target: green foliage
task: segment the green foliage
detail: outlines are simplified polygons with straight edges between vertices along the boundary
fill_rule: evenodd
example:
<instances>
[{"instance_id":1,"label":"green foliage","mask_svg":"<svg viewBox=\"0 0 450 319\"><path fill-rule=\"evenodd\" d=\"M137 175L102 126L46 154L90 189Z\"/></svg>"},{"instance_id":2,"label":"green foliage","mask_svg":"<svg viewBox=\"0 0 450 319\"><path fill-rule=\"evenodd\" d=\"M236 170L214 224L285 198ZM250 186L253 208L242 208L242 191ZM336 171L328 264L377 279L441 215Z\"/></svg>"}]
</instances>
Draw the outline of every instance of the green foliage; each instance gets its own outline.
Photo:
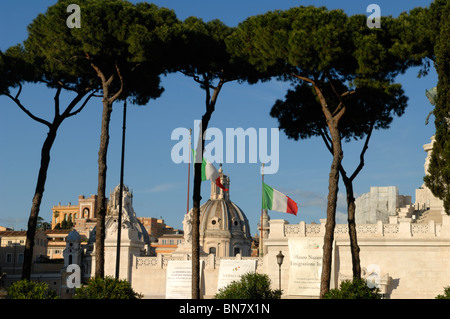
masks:
<instances>
[{"instance_id":1,"label":"green foliage","mask_svg":"<svg viewBox=\"0 0 450 319\"><path fill-rule=\"evenodd\" d=\"M51 223L45 222L43 218L39 216L38 216L37 220L37 224L36 229L39 230L46 230L51 229Z\"/></svg>"},{"instance_id":2,"label":"green foliage","mask_svg":"<svg viewBox=\"0 0 450 319\"><path fill-rule=\"evenodd\" d=\"M225 287L220 289L218 293L214 297L214 299L281 299L282 291L277 289L273 290L270 287L270 278L265 274L252 273L248 273L243 275L239 281L235 281Z\"/></svg>"},{"instance_id":3,"label":"green foliage","mask_svg":"<svg viewBox=\"0 0 450 319\"><path fill-rule=\"evenodd\" d=\"M106 276L108 277L103 278L99 277L90 278L86 285L76 288L74 298L77 299L138 299L143 298L141 294L135 292L128 281L122 280Z\"/></svg>"},{"instance_id":4,"label":"green foliage","mask_svg":"<svg viewBox=\"0 0 450 319\"><path fill-rule=\"evenodd\" d=\"M357 84L356 80L361 79L391 77L406 69L406 65L395 63L399 55L391 47L399 41L393 36L394 19L387 17L382 18L383 29L371 29L366 26L366 15L357 15L349 17L341 10L328 10L324 7L317 8L312 6L306 7L301 6L284 11L274 11L251 17L241 23L233 34L227 41L230 50L236 55L248 61L261 71L266 71L281 77L285 77L294 72L303 76L318 80L323 72L329 72L330 77L337 78L341 81L352 81Z\"/></svg>"},{"instance_id":5,"label":"green foliage","mask_svg":"<svg viewBox=\"0 0 450 319\"><path fill-rule=\"evenodd\" d=\"M324 299L382 299L378 288L369 288L367 285L365 280L361 279L356 279L356 277L353 281L349 280L344 280L346 281L341 282L339 289L331 289L324 295Z\"/></svg>"},{"instance_id":6,"label":"green foliage","mask_svg":"<svg viewBox=\"0 0 450 319\"><path fill-rule=\"evenodd\" d=\"M435 64L438 77L436 105L434 111L436 132L435 136L436 140L434 144L429 167L429 175L424 177L425 184L432 192L435 196L443 200L445 212L450 215L450 82L449 78L450 70L450 24L447 17L450 15L450 2L446 1L435 1L430 8L430 19L440 21L439 27L433 30L436 35L436 40L434 50L436 59Z\"/></svg>"},{"instance_id":7,"label":"green foliage","mask_svg":"<svg viewBox=\"0 0 450 319\"><path fill-rule=\"evenodd\" d=\"M175 44L172 55L173 64L174 68L184 74L193 78L204 88L210 85L212 88L214 80L219 80L223 83L236 80L241 81L247 81L251 83L256 83L259 78L257 73L251 65L236 57L233 57L232 53L227 50L226 39L234 32L234 28L228 26L216 19L206 22L199 18L194 17L190 17L176 26L174 42Z\"/></svg>"},{"instance_id":8,"label":"green foliage","mask_svg":"<svg viewBox=\"0 0 450 319\"><path fill-rule=\"evenodd\" d=\"M293 8L285 11L275 11L249 18L240 24L237 29L227 40L230 49L236 55L254 64L257 69L269 72L273 75L291 81L296 85L294 90L289 90L284 101L277 101L270 115L279 119L280 126L290 138L298 139L321 135L321 131L326 130L327 120L322 111L323 101L318 101L317 88L321 90L327 105L331 113L337 113L344 103L346 111L339 125L340 136L345 139L365 137L373 124L375 129L388 128L394 115L401 116L408 103L400 84L393 83L394 77L405 70L409 65L408 60L399 53L401 44L396 34L400 24L390 17L382 17L382 29L371 29L366 26L366 16L362 15L347 16L342 10L330 10L310 6ZM297 81L293 74L309 79L310 81ZM316 88L309 82L314 81Z\"/></svg>"},{"instance_id":9,"label":"green foliage","mask_svg":"<svg viewBox=\"0 0 450 319\"><path fill-rule=\"evenodd\" d=\"M77 2L80 7L82 14L81 28L68 28L66 24L67 15L66 7L73 2L69 0L59 0L56 4L48 8L47 13L39 15L28 27L29 37L24 43L26 51L31 53L36 63L49 71L47 75L50 83L58 79L74 89L87 84L95 84L97 88L103 89L99 76L93 65L100 69L107 80L113 77L109 87L110 92L117 92L122 83L118 80L122 76L125 86L121 99L131 97L133 102L142 105L147 103L149 99L159 97L163 91L160 85L159 74L167 72L168 42L171 25L177 23L176 16L172 10L160 8L153 4L143 3L133 4L128 1L116 0L81 0Z\"/></svg>"},{"instance_id":10,"label":"green foliage","mask_svg":"<svg viewBox=\"0 0 450 319\"><path fill-rule=\"evenodd\" d=\"M444 288L444 294L440 294L435 297L435 299L450 299L450 286L448 286Z\"/></svg>"},{"instance_id":11,"label":"green foliage","mask_svg":"<svg viewBox=\"0 0 450 319\"><path fill-rule=\"evenodd\" d=\"M73 227L73 223L71 219L66 220L64 219L61 223L60 225L58 222L59 228L57 229L72 229Z\"/></svg>"},{"instance_id":12,"label":"green foliage","mask_svg":"<svg viewBox=\"0 0 450 319\"><path fill-rule=\"evenodd\" d=\"M339 126L341 137L347 141L360 139L371 130L372 124L375 129L388 129L393 119L394 115L401 116L404 112L407 105L407 98L399 84L391 84L385 83L385 87L376 88L364 87L359 89L359 93L349 96L346 100L346 112L342 118ZM327 122L320 105L311 86L303 83L298 85L292 90L288 90L284 100L277 100L272 109L270 115L278 120L280 129L283 129L288 137L296 140L309 138L313 136L319 136L327 130ZM328 100L330 105L340 105L333 93L329 84L323 87L323 91ZM342 91L346 87L341 84L337 83L333 85Z\"/></svg>"},{"instance_id":13,"label":"green foliage","mask_svg":"<svg viewBox=\"0 0 450 319\"><path fill-rule=\"evenodd\" d=\"M14 282L11 286L7 288L7 298L12 299L58 299L56 292L53 290L49 289L47 283L42 282L40 283L24 279L19 281Z\"/></svg>"}]
</instances>

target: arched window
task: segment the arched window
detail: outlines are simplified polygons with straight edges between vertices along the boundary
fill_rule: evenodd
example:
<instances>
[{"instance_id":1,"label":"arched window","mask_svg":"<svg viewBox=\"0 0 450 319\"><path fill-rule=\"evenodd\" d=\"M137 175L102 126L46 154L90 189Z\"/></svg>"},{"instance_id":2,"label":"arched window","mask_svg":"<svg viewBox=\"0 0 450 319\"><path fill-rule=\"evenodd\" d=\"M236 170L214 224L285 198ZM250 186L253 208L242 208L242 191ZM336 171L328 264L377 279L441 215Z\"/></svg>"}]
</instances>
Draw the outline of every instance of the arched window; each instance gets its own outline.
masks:
<instances>
[{"instance_id":1,"label":"arched window","mask_svg":"<svg viewBox=\"0 0 450 319\"><path fill-rule=\"evenodd\" d=\"M239 247L235 247L234 250L234 256L238 256L236 255L240 254L240 248Z\"/></svg>"},{"instance_id":2,"label":"arched window","mask_svg":"<svg viewBox=\"0 0 450 319\"><path fill-rule=\"evenodd\" d=\"M89 218L89 210L88 208L84 208L82 218Z\"/></svg>"}]
</instances>

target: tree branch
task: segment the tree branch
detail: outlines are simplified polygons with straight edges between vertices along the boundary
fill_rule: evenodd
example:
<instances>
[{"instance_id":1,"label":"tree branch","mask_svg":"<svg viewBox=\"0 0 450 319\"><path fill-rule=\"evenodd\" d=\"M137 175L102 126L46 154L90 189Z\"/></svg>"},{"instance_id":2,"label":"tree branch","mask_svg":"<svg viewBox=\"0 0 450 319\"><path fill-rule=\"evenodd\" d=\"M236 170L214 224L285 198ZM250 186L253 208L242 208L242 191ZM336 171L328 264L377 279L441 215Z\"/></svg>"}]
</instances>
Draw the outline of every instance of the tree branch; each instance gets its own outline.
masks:
<instances>
[{"instance_id":1,"label":"tree branch","mask_svg":"<svg viewBox=\"0 0 450 319\"><path fill-rule=\"evenodd\" d=\"M298 75L293 72L291 72L290 75L296 77L297 79L305 81L310 83L314 86L316 86L316 85L315 81L312 80L308 78Z\"/></svg>"},{"instance_id":2,"label":"tree branch","mask_svg":"<svg viewBox=\"0 0 450 319\"><path fill-rule=\"evenodd\" d=\"M60 105L59 98L62 88L61 84L58 88L56 93L54 97L55 105L55 118L60 115Z\"/></svg>"},{"instance_id":3,"label":"tree branch","mask_svg":"<svg viewBox=\"0 0 450 319\"><path fill-rule=\"evenodd\" d=\"M4 92L5 96L7 96L8 97L18 105L20 109L32 119L36 121L49 127L49 128L51 127L51 123L45 120L38 117L33 114L21 104L20 100L14 97L8 93Z\"/></svg>"},{"instance_id":4,"label":"tree branch","mask_svg":"<svg viewBox=\"0 0 450 319\"><path fill-rule=\"evenodd\" d=\"M322 92L315 81L310 79L306 77L301 76L292 72L291 71L290 75L296 77L297 79L311 83L313 86L319 99L322 109L323 112L327 121L331 120L333 117L328 107L325 97L324 97Z\"/></svg>"},{"instance_id":5,"label":"tree branch","mask_svg":"<svg viewBox=\"0 0 450 319\"><path fill-rule=\"evenodd\" d=\"M17 82L17 83L19 87L19 89L15 97L15 99L18 99L22 91L22 86L20 82Z\"/></svg>"},{"instance_id":6,"label":"tree branch","mask_svg":"<svg viewBox=\"0 0 450 319\"><path fill-rule=\"evenodd\" d=\"M374 122L375 121L371 122L369 131L367 134L366 140L364 144L363 148L360 154L360 162L358 166L353 173L350 178L351 182L355 178L362 169L364 165L364 155L368 148L368 144L374 127Z\"/></svg>"},{"instance_id":7,"label":"tree branch","mask_svg":"<svg viewBox=\"0 0 450 319\"><path fill-rule=\"evenodd\" d=\"M65 117L70 117L75 115L82 111L85 106L90 99L94 96L96 96L95 93L99 90L96 90L90 94L83 103L76 111L70 113Z\"/></svg>"},{"instance_id":8,"label":"tree branch","mask_svg":"<svg viewBox=\"0 0 450 319\"><path fill-rule=\"evenodd\" d=\"M348 95L355 94L356 92L356 88L355 90L349 91L347 91L341 94L341 97L344 97Z\"/></svg>"},{"instance_id":9,"label":"tree branch","mask_svg":"<svg viewBox=\"0 0 450 319\"><path fill-rule=\"evenodd\" d=\"M337 114L333 115L333 118L337 121L339 121L344 114L346 110L346 105L341 102L338 106L339 112Z\"/></svg>"},{"instance_id":10,"label":"tree branch","mask_svg":"<svg viewBox=\"0 0 450 319\"><path fill-rule=\"evenodd\" d=\"M331 143L331 139L326 132L322 129L320 129L320 135L322 138L328 150L329 150L332 155L333 153L333 148Z\"/></svg>"},{"instance_id":11,"label":"tree branch","mask_svg":"<svg viewBox=\"0 0 450 319\"><path fill-rule=\"evenodd\" d=\"M116 94L110 98L110 103L114 102L121 94L123 92L124 88L124 80L116 61L115 65L116 71L119 77L120 83L121 83L120 88Z\"/></svg>"},{"instance_id":12,"label":"tree branch","mask_svg":"<svg viewBox=\"0 0 450 319\"><path fill-rule=\"evenodd\" d=\"M98 77L101 79L102 83L103 84L107 82L106 78L102 71L94 64L89 54L87 53L85 53L87 59L89 60L92 67L96 72Z\"/></svg>"}]
</instances>

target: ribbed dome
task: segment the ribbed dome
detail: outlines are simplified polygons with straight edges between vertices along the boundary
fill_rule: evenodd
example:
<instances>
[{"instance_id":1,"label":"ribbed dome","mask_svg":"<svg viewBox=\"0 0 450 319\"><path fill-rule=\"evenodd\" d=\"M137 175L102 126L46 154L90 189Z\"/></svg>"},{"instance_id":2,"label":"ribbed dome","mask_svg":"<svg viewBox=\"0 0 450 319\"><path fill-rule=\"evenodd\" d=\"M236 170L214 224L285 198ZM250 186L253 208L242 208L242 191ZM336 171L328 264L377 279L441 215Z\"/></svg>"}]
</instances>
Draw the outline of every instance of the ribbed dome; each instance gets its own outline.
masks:
<instances>
[{"instance_id":1,"label":"ribbed dome","mask_svg":"<svg viewBox=\"0 0 450 319\"><path fill-rule=\"evenodd\" d=\"M233 233L242 233L243 236L247 238L251 238L248 219L240 208L230 200L220 199L210 199L200 207L200 231L202 236L212 232L216 233L223 231L230 234Z\"/></svg>"},{"instance_id":2,"label":"ribbed dome","mask_svg":"<svg viewBox=\"0 0 450 319\"><path fill-rule=\"evenodd\" d=\"M201 244L205 253L215 253L218 257L233 256L239 253L244 256L250 256L251 252L251 234L248 219L242 210L234 203L230 199L229 191L225 191L218 187L215 183L211 183L211 195L209 200L200 207L200 238ZM219 171L221 182L225 189L229 189L230 185L230 181L229 177L223 174L222 167L220 167Z\"/></svg>"}]
</instances>

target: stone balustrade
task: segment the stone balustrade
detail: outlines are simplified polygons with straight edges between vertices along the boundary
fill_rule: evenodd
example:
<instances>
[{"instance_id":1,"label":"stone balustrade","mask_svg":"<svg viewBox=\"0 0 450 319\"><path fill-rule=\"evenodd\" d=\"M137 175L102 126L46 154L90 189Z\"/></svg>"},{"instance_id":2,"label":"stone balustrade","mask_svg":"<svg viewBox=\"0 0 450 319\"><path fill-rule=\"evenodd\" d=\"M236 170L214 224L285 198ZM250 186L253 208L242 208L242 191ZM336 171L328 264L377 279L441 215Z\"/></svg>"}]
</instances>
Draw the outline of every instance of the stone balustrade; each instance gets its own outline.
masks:
<instances>
[{"instance_id":1,"label":"stone balustrade","mask_svg":"<svg viewBox=\"0 0 450 319\"><path fill-rule=\"evenodd\" d=\"M174 261L191 260L190 256L186 255L183 257L175 257L168 255L159 255L156 257L151 257L147 256L135 257L136 259L134 263L136 266L136 268L144 268L165 269L167 268L169 261ZM264 263L264 257L241 257L239 254L235 257L229 257L217 258L212 254L205 257L200 257L200 259L203 263L206 269L217 269L220 267L220 263L222 259L227 260L245 260L247 259L256 260L257 269L263 267Z\"/></svg>"},{"instance_id":2,"label":"stone balustrade","mask_svg":"<svg viewBox=\"0 0 450 319\"><path fill-rule=\"evenodd\" d=\"M450 238L450 216L442 215L443 224L438 224L431 220L427 223L413 223L411 218L400 218L396 217L391 219L389 224L383 224L380 220L375 224L370 224L356 225L357 236L363 238L371 237L406 238L414 237L418 238L429 237L437 237ZM323 236L325 232L326 219L321 219L321 224L307 224L303 221L298 224L290 224L284 220L272 220L271 223L269 239L279 239L289 237L310 237ZM335 228L335 238L339 238L348 236L348 224L337 224Z\"/></svg>"}]
</instances>

